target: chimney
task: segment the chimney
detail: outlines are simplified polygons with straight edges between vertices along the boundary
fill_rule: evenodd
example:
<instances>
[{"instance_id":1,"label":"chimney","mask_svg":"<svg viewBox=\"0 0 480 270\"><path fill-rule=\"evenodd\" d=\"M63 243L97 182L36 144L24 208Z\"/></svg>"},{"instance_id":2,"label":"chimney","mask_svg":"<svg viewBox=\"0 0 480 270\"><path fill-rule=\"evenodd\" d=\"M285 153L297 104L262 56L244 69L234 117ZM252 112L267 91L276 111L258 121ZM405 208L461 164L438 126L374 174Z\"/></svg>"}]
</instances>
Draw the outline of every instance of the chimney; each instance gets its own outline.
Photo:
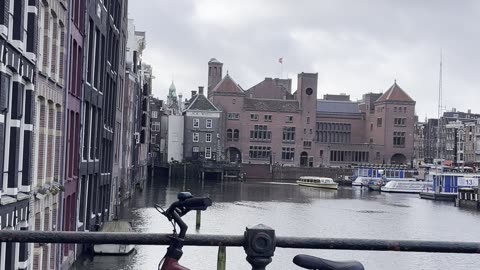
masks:
<instances>
[{"instance_id":1,"label":"chimney","mask_svg":"<svg viewBox=\"0 0 480 270\"><path fill-rule=\"evenodd\" d=\"M192 90L194 91L191 91L191 95L192 99L196 94L196 91Z\"/></svg>"},{"instance_id":2,"label":"chimney","mask_svg":"<svg viewBox=\"0 0 480 270\"><path fill-rule=\"evenodd\" d=\"M468 114L471 114L471 109L468 109Z\"/></svg>"},{"instance_id":3,"label":"chimney","mask_svg":"<svg viewBox=\"0 0 480 270\"><path fill-rule=\"evenodd\" d=\"M199 95L203 95L204 93L204 87L203 86L199 86L198 89Z\"/></svg>"}]
</instances>

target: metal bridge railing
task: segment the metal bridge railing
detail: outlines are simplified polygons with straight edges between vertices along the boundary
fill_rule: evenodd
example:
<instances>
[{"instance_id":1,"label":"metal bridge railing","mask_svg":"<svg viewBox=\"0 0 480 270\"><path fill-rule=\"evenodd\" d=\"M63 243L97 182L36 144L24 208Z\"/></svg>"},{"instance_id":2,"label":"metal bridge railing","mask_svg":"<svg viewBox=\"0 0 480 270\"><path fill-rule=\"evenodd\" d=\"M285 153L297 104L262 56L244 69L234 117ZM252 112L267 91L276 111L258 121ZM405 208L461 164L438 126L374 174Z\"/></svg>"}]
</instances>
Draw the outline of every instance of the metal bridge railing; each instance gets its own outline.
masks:
<instances>
[{"instance_id":1,"label":"metal bridge railing","mask_svg":"<svg viewBox=\"0 0 480 270\"><path fill-rule=\"evenodd\" d=\"M426 252L433 253L457 253L480 254L480 242L457 242L435 241L355 239L341 238L320 238L286 237L275 236L275 230L263 225L257 225L246 229L244 235L189 235L185 238L184 245L193 246L215 246L223 248L228 247L244 247L248 261L254 269L264 269L270 262L276 248L311 249L361 250L374 251ZM124 244L147 245L169 245L171 234L147 233L118 233L84 232L35 231L34 231L0 230L0 242L39 243L66 243L89 244Z\"/></svg>"}]
</instances>

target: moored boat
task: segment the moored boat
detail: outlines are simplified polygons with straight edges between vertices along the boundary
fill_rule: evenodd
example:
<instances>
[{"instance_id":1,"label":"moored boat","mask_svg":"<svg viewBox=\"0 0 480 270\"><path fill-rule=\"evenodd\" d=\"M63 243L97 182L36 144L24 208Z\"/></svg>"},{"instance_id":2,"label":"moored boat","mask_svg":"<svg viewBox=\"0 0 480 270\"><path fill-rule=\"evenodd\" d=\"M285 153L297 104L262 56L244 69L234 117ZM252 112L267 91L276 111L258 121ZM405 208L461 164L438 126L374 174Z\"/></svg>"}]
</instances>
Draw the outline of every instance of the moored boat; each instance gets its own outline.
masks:
<instances>
[{"instance_id":1,"label":"moored boat","mask_svg":"<svg viewBox=\"0 0 480 270\"><path fill-rule=\"evenodd\" d=\"M373 179L375 180L370 180L368 183L368 189L372 191L381 191L381 189L384 184L383 180L381 179Z\"/></svg>"},{"instance_id":2,"label":"moored boat","mask_svg":"<svg viewBox=\"0 0 480 270\"><path fill-rule=\"evenodd\" d=\"M314 187L318 188L333 189L337 190L339 185L330 178L321 177L309 176L303 176L298 180L296 181L298 185L303 186Z\"/></svg>"},{"instance_id":3,"label":"moored boat","mask_svg":"<svg viewBox=\"0 0 480 270\"><path fill-rule=\"evenodd\" d=\"M127 255L135 249L135 245L121 244L95 244L94 247L94 253L97 254L120 255ZM110 221L105 223L100 231L103 232L132 232L133 230L129 222L125 221L113 220L115 221Z\"/></svg>"},{"instance_id":4,"label":"moored boat","mask_svg":"<svg viewBox=\"0 0 480 270\"><path fill-rule=\"evenodd\" d=\"M433 183L429 182L405 181L389 181L385 186L381 187L381 191L383 192L402 193L415 193L417 194L428 189L431 189Z\"/></svg>"}]
</instances>

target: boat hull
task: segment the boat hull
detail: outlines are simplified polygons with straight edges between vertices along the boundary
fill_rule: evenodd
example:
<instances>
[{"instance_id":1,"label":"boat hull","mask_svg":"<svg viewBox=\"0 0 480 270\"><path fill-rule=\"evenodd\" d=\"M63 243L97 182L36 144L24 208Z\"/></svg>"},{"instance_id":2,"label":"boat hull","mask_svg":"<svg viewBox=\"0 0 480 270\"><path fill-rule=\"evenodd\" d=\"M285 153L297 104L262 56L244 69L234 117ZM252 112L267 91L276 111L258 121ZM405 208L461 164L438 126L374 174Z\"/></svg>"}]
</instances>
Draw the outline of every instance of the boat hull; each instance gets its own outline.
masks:
<instances>
[{"instance_id":1,"label":"boat hull","mask_svg":"<svg viewBox=\"0 0 480 270\"><path fill-rule=\"evenodd\" d=\"M94 245L94 252L95 254L114 255L127 255L131 253L135 248L135 245L114 244L103 244L99 245Z\"/></svg>"},{"instance_id":2,"label":"boat hull","mask_svg":"<svg viewBox=\"0 0 480 270\"><path fill-rule=\"evenodd\" d=\"M297 184L301 186L312 187L325 189L329 189L336 190L338 189L338 185L337 183L333 184L322 184L310 183L306 183L299 181L297 181Z\"/></svg>"}]
</instances>

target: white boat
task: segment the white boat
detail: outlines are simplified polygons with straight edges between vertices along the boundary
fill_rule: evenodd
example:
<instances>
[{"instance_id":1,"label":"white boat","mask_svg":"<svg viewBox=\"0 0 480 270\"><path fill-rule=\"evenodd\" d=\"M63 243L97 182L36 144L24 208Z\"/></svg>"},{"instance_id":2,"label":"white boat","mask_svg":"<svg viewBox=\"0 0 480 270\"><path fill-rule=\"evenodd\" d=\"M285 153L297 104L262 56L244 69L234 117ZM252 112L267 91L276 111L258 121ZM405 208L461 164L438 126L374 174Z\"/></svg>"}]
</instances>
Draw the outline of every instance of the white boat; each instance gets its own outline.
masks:
<instances>
[{"instance_id":1,"label":"white boat","mask_svg":"<svg viewBox=\"0 0 480 270\"><path fill-rule=\"evenodd\" d=\"M95 244L94 247L94 253L97 254L122 255L127 255L135 249L135 245L117 244ZM105 223L100 231L103 232L132 232L133 230L129 222L123 221L113 220L115 221L110 221Z\"/></svg>"},{"instance_id":2,"label":"white boat","mask_svg":"<svg viewBox=\"0 0 480 270\"><path fill-rule=\"evenodd\" d=\"M373 180L382 180L382 178L380 177L367 177L359 176L352 182L352 186L363 186L367 187L369 182Z\"/></svg>"},{"instance_id":3,"label":"white boat","mask_svg":"<svg viewBox=\"0 0 480 270\"><path fill-rule=\"evenodd\" d=\"M383 192L404 193L417 193L417 194L428 189L432 189L432 182L428 182L406 181L389 181L386 185L381 188L382 193Z\"/></svg>"},{"instance_id":4,"label":"white boat","mask_svg":"<svg viewBox=\"0 0 480 270\"><path fill-rule=\"evenodd\" d=\"M329 189L333 189L337 190L339 185L330 178L321 177L309 176L303 176L298 180L296 181L298 185L303 186L313 187Z\"/></svg>"}]
</instances>

